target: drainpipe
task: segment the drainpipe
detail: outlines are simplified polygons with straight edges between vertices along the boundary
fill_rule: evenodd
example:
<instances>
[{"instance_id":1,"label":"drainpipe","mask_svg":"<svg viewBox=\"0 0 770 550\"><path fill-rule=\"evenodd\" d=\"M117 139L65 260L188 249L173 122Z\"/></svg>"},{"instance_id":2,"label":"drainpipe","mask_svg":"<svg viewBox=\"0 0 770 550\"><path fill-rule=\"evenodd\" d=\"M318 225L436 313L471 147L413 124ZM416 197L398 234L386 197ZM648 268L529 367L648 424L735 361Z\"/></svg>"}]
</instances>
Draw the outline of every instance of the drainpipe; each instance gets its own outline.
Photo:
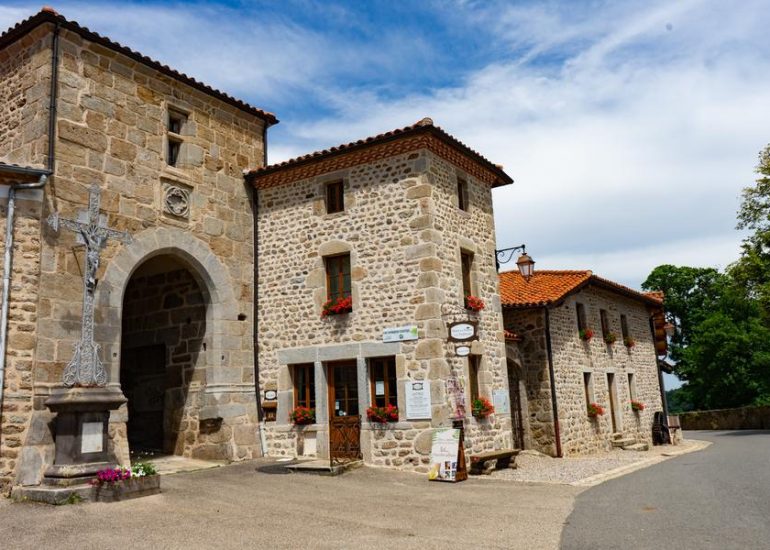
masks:
<instances>
[{"instance_id":1,"label":"drainpipe","mask_svg":"<svg viewBox=\"0 0 770 550\"><path fill-rule=\"evenodd\" d=\"M53 174L55 170L55 137L57 113L58 83L59 38L60 28L60 23L56 23L53 33L52 40L51 73L49 110L48 131L48 157L47 166L50 173Z\"/></svg>"},{"instance_id":2,"label":"drainpipe","mask_svg":"<svg viewBox=\"0 0 770 550\"><path fill-rule=\"evenodd\" d=\"M13 251L13 232L15 208L16 190L39 189L45 186L49 175L48 171L10 167L3 167L3 171L22 174L34 174L39 175L38 181L33 183L11 183L9 191L6 225L6 238L3 265L2 294L2 303L0 307L0 415L2 411L7 342L9 298Z\"/></svg>"},{"instance_id":3,"label":"drainpipe","mask_svg":"<svg viewBox=\"0 0 770 550\"><path fill-rule=\"evenodd\" d=\"M550 381L552 408L554 423L554 430L556 449L556 457L561 458L562 454L559 420L557 404L557 399L555 385L555 376L553 363L551 338L549 309L545 306L544 310L545 318L545 326L547 353Z\"/></svg>"}]
</instances>

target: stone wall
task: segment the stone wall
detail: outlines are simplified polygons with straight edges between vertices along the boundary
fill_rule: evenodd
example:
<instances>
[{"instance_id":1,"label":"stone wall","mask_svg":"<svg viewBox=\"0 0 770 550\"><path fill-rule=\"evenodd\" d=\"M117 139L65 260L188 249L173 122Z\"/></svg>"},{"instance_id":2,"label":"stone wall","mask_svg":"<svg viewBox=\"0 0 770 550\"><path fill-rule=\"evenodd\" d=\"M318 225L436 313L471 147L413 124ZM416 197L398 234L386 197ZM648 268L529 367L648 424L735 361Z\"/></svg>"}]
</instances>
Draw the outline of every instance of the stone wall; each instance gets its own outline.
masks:
<instances>
[{"instance_id":1,"label":"stone wall","mask_svg":"<svg viewBox=\"0 0 770 550\"><path fill-rule=\"evenodd\" d=\"M607 373L614 373L617 387L618 421L617 431L641 442L652 444L652 426L653 412L662 410L657 371L657 361L649 321L649 312L644 304L607 291L589 286L570 296L560 305L551 309L550 322L562 447L565 456L608 450L611 445L612 424ZM606 409L605 415L592 420L587 416L583 372L592 372L594 400ZM584 343L578 336L576 302L584 303L588 327L594 331L593 340ZM619 339L612 345L606 344L602 338L600 315L601 308L607 311L611 330ZM645 404L645 411L634 413L630 407L630 392L627 373L634 373L637 399ZM620 314L627 315L629 334L637 342L633 348L628 348L622 343Z\"/></svg>"},{"instance_id":2,"label":"stone wall","mask_svg":"<svg viewBox=\"0 0 770 550\"><path fill-rule=\"evenodd\" d=\"M279 389L277 421L268 423L268 448L271 455L296 455L298 429L290 426L288 416L293 404L288 364L312 362L316 364L317 424L301 431L317 433L319 454L329 453L325 443L328 413L325 380L325 362L335 359L354 359L358 362L362 413L370 401L366 357L394 355L396 359L399 410L405 411L404 388L408 381L430 380L433 408L431 421L402 421L385 429L362 422L362 453L369 464L424 471L428 468L430 427L450 426L452 413L446 392L446 380L453 376L467 385L468 359L453 357L453 348L447 344L447 322L468 316L463 310L460 255L461 249L474 253L473 289L488 305L478 316L482 335L472 352L481 356L480 389L489 398L493 389L507 389L501 316L494 260L494 232L490 187L468 176L472 199L470 213L457 209L456 167L424 149L340 171L261 190L259 262L260 387ZM326 296L323 256L347 252L351 254L353 313L322 320L320 311ZM466 441L469 451L510 446L510 417L502 414L480 422L472 418L467 404ZM337 214L324 213L324 183L342 178L345 185L345 211ZM417 325L419 341L380 344L384 328Z\"/></svg>"},{"instance_id":3,"label":"stone wall","mask_svg":"<svg viewBox=\"0 0 770 550\"><path fill-rule=\"evenodd\" d=\"M87 206L89 186L96 184L101 188L101 209L110 227L131 232L136 242L128 246L112 240L102 252L96 295L97 336L112 385L119 384L121 310L122 296L130 275L144 260L162 252L187 259L213 301L208 326L203 409L213 422L220 418L222 426L240 426L242 444L228 443L226 459L249 458L259 452L254 442L257 423L254 401L252 322L253 241L250 193L243 182L242 169L263 164L263 120L64 29L60 40L59 89L56 150L56 170L45 191L42 214L45 219L53 210L70 219ZM46 224L42 229L34 350L34 418L25 421L41 428L24 441L27 467L19 475L25 484L38 482L42 471L38 466L50 460L50 416L43 404L52 387L58 385L80 334L83 252L70 231L54 233ZM47 105L49 67L44 52L33 56L36 69L23 76L27 99L3 98L22 108L21 121L33 121L35 131L14 131L11 144L3 143L0 159L31 165L45 152L37 128L45 132L45 124L39 123L38 92L47 94L39 102ZM166 114L169 107L186 112L189 119L182 133L185 146L179 167L166 164ZM119 455L125 455L125 408L112 414L110 431ZM29 36L49 42L44 26ZM25 342L23 338L9 340L10 354ZM0 114L15 109L2 104ZM15 113L1 120L16 121Z\"/></svg>"},{"instance_id":4,"label":"stone wall","mask_svg":"<svg viewBox=\"0 0 770 550\"><path fill-rule=\"evenodd\" d=\"M678 415L680 420L681 428L685 430L770 430L770 406L760 406L756 407L746 407L730 409L685 412Z\"/></svg>"}]
</instances>

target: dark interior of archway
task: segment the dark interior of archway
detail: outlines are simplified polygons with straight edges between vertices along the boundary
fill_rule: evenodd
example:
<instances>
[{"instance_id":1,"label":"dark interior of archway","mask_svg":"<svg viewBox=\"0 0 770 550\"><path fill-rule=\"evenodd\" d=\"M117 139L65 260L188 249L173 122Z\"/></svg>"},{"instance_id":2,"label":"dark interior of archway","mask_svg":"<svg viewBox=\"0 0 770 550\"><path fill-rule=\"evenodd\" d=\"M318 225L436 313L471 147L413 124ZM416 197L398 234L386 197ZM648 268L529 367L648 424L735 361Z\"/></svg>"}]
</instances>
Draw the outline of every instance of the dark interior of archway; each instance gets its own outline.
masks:
<instances>
[{"instance_id":1,"label":"dark interior of archway","mask_svg":"<svg viewBox=\"0 0 770 550\"><path fill-rule=\"evenodd\" d=\"M120 381L122 390L128 400L128 414L127 433L131 453L185 454L185 446L194 443L198 425L191 413L193 397L188 395L191 382L195 379L197 359L203 348L206 311L205 297L193 275L183 262L172 256L165 255L150 259L137 269L127 285L123 303Z\"/></svg>"}]
</instances>

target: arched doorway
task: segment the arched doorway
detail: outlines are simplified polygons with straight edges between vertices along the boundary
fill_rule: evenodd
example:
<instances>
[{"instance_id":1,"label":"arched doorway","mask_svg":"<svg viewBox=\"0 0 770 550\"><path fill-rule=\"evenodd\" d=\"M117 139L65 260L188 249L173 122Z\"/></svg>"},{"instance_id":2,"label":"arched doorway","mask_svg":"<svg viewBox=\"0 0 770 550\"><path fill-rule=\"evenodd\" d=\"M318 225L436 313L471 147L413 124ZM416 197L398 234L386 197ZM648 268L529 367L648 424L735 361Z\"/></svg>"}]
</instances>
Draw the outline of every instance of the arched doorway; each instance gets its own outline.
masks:
<instances>
[{"instance_id":1,"label":"arched doorway","mask_svg":"<svg viewBox=\"0 0 770 550\"><path fill-rule=\"evenodd\" d=\"M524 407L522 403L522 376L521 367L513 361L509 359L507 362L508 380L511 409L512 431L513 444L515 448L521 449L525 449L525 417L523 413Z\"/></svg>"},{"instance_id":2,"label":"arched doorway","mask_svg":"<svg viewBox=\"0 0 770 550\"><path fill-rule=\"evenodd\" d=\"M203 375L207 308L210 300L184 260L174 254L163 254L148 259L135 270L127 284L123 299L122 318L120 376L121 389L128 400L127 436L130 452L137 453L189 455L198 435L197 413L199 397L196 392Z\"/></svg>"}]
</instances>

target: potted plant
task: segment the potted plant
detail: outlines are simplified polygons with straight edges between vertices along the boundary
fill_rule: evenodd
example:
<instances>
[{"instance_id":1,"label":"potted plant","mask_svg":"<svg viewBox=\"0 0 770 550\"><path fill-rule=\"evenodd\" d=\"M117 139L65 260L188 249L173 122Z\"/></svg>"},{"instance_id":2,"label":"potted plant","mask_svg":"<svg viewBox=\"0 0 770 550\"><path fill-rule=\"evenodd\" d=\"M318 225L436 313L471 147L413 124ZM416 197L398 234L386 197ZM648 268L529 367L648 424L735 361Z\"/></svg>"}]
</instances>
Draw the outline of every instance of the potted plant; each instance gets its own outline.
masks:
<instances>
[{"instance_id":1,"label":"potted plant","mask_svg":"<svg viewBox=\"0 0 770 550\"><path fill-rule=\"evenodd\" d=\"M644 403L635 400L631 400L630 404L633 411L638 413L642 411L646 408L645 407Z\"/></svg>"},{"instance_id":2,"label":"potted plant","mask_svg":"<svg viewBox=\"0 0 770 550\"><path fill-rule=\"evenodd\" d=\"M472 295L465 296L465 305L466 309L476 312L478 312L484 309L485 305L484 301L480 298Z\"/></svg>"},{"instance_id":3,"label":"potted plant","mask_svg":"<svg viewBox=\"0 0 770 550\"><path fill-rule=\"evenodd\" d=\"M604 335L604 340L606 344L611 345L615 343L617 339L617 337L614 333L610 332L608 332L608 333Z\"/></svg>"},{"instance_id":4,"label":"potted plant","mask_svg":"<svg viewBox=\"0 0 770 550\"><path fill-rule=\"evenodd\" d=\"M292 422L296 425L304 425L311 424L315 422L315 409L313 408L302 406L296 406L292 411L290 415Z\"/></svg>"},{"instance_id":5,"label":"potted plant","mask_svg":"<svg viewBox=\"0 0 770 550\"><path fill-rule=\"evenodd\" d=\"M593 330L589 328L584 328L586 329L580 329L579 334L580 339L584 341L589 341L593 338L594 334Z\"/></svg>"},{"instance_id":6,"label":"potted plant","mask_svg":"<svg viewBox=\"0 0 770 550\"><path fill-rule=\"evenodd\" d=\"M487 417L494 413L494 407L488 399L483 397L480 397L472 400L472 415L478 419L488 418Z\"/></svg>"},{"instance_id":7,"label":"potted plant","mask_svg":"<svg viewBox=\"0 0 770 550\"><path fill-rule=\"evenodd\" d=\"M624 344L628 349L633 348L636 344L635 340L632 337L628 336L624 338Z\"/></svg>"},{"instance_id":8,"label":"potted plant","mask_svg":"<svg viewBox=\"0 0 770 550\"><path fill-rule=\"evenodd\" d=\"M160 477L152 464L146 463L136 463L130 468L118 467L99 470L96 477L91 482L94 488L94 500L105 502L117 501L160 493Z\"/></svg>"},{"instance_id":9,"label":"potted plant","mask_svg":"<svg viewBox=\"0 0 770 550\"><path fill-rule=\"evenodd\" d=\"M367 418L370 422L380 423L397 422L399 419L399 412L397 407L392 404L388 404L387 406L381 407L375 405L368 408L366 412Z\"/></svg>"},{"instance_id":10,"label":"potted plant","mask_svg":"<svg viewBox=\"0 0 770 550\"><path fill-rule=\"evenodd\" d=\"M323 317L327 317L331 315L338 315L350 313L353 308L352 296L347 296L345 297L332 298L323 304L321 316Z\"/></svg>"},{"instance_id":11,"label":"potted plant","mask_svg":"<svg viewBox=\"0 0 770 550\"><path fill-rule=\"evenodd\" d=\"M605 409L600 405L596 403L590 403L587 409L587 413L589 418L596 418L600 416L604 415Z\"/></svg>"}]
</instances>

